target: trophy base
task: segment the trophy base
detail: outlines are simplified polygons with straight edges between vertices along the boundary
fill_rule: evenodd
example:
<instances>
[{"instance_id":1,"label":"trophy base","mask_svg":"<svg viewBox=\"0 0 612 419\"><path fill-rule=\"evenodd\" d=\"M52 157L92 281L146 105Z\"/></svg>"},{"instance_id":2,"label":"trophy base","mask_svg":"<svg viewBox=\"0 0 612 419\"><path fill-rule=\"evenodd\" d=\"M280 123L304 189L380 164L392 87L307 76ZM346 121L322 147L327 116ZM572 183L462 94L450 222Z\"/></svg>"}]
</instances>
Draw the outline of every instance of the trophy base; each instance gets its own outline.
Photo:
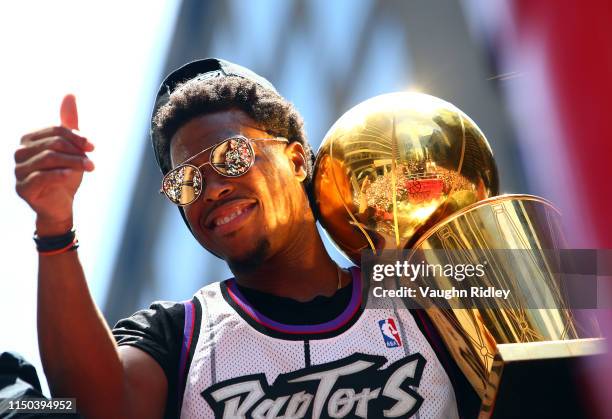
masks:
<instances>
[{"instance_id":1,"label":"trophy base","mask_svg":"<svg viewBox=\"0 0 612 419\"><path fill-rule=\"evenodd\" d=\"M599 358L604 362L603 355L606 351L605 339L596 338L594 339L578 339L562 341L553 341L526 343L499 344L488 382L478 419L527 418L584 418L591 417L588 406L584 403L578 378L579 364L589 358L590 361L598 362L595 358Z\"/></svg>"}]
</instances>

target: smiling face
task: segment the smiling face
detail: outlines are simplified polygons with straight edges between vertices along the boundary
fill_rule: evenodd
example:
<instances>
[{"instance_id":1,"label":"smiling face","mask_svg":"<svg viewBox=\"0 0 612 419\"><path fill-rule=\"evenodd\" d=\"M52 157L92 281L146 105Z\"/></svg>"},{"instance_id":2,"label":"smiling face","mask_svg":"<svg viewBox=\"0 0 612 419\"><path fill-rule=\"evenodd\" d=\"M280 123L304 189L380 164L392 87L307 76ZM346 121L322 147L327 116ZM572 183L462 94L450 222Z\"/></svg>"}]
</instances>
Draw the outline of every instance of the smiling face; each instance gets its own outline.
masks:
<instances>
[{"instance_id":1,"label":"smiling face","mask_svg":"<svg viewBox=\"0 0 612 419\"><path fill-rule=\"evenodd\" d=\"M288 144L275 141L256 141L252 143L255 154L255 163L245 175L233 178L221 176L207 164L201 168L204 180L204 188L199 198L191 204L184 207L185 215L193 233L202 246L227 261L232 269L244 270L254 268L284 248L299 232L309 218L310 211L302 182L306 177L303 148L299 143ZM203 115L192 119L181 127L172 138L170 151L173 167L195 155L204 149L232 136L241 135L248 138L275 138L260 127L254 120L241 110L233 109ZM208 157L207 152L190 163L199 166L206 162Z\"/></svg>"}]
</instances>

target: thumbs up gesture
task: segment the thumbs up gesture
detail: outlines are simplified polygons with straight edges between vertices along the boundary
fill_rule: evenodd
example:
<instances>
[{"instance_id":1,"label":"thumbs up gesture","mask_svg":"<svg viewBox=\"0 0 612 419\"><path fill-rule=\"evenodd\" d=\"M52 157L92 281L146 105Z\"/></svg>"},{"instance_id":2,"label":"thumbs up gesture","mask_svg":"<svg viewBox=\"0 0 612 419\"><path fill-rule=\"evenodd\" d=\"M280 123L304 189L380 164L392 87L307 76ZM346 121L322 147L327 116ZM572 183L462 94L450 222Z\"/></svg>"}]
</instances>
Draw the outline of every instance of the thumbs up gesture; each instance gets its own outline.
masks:
<instances>
[{"instance_id":1,"label":"thumbs up gesture","mask_svg":"<svg viewBox=\"0 0 612 419\"><path fill-rule=\"evenodd\" d=\"M21 139L21 144L14 154L15 162L16 190L19 196L27 202L37 215L36 227L39 236L63 234L72 227L73 202L75 194L81 183L84 172L94 170L93 162L85 155L95 147L78 132L78 113L74 95L65 95L60 108L60 117L61 125L44 128L24 135Z\"/></svg>"}]
</instances>

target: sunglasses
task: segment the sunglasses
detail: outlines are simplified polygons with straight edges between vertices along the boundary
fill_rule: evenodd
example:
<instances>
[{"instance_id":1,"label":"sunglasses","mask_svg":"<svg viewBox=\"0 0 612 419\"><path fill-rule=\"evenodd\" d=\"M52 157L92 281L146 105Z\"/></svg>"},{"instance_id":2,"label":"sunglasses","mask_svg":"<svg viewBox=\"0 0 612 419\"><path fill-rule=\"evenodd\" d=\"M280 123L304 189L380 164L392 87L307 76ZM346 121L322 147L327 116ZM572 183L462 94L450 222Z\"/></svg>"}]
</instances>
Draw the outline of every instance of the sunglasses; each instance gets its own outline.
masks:
<instances>
[{"instance_id":1,"label":"sunglasses","mask_svg":"<svg viewBox=\"0 0 612 419\"><path fill-rule=\"evenodd\" d=\"M247 173L254 163L255 159L255 153L252 145L253 141L272 141L288 143L289 141L283 137L267 138L247 138L243 136L234 136L220 142L197 153L173 169L164 176L160 193L164 193L171 202L179 206L186 206L198 199L205 187L204 179L200 169L206 165L210 165L214 171L223 176L232 178L241 176ZM195 159L210 150L209 160L198 166L190 164Z\"/></svg>"}]
</instances>

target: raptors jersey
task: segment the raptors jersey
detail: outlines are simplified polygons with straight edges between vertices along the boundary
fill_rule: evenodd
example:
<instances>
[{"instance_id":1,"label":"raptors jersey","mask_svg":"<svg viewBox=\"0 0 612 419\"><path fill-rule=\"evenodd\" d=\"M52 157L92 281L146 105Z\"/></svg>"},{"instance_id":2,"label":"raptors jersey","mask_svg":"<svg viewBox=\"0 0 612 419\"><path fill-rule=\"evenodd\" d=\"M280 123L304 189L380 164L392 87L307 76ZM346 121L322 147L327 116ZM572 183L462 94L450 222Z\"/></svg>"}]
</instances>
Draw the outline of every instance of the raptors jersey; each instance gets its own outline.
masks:
<instances>
[{"instance_id":1,"label":"raptors jersey","mask_svg":"<svg viewBox=\"0 0 612 419\"><path fill-rule=\"evenodd\" d=\"M190 307L186 306L185 336L181 358L181 373L184 386L181 408L181 418L356 418L458 418L457 405L449 377L409 311L393 305L393 301L376 298L369 298L358 269L352 268L352 296L346 309L334 320L318 325L285 325L268 318L253 308L240 292L233 279L209 285L198 291Z\"/></svg>"}]
</instances>

